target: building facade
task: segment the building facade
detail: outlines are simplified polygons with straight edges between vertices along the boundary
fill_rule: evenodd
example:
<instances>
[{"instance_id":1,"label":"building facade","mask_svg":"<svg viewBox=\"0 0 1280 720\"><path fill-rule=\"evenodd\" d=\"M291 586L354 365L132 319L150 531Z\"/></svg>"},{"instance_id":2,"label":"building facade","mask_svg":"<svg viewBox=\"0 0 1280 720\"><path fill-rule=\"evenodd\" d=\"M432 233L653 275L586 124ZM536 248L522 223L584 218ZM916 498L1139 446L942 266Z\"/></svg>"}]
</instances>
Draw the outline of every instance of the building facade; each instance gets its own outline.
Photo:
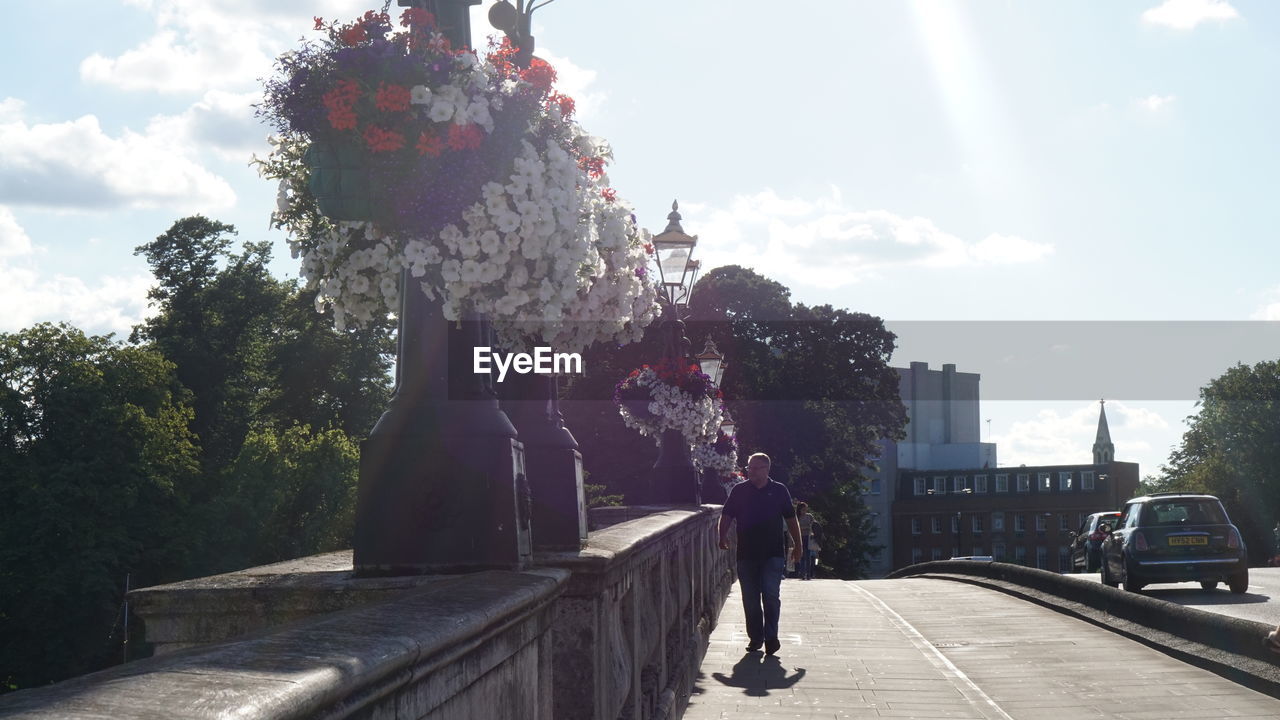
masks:
<instances>
[{"instance_id":1,"label":"building facade","mask_svg":"<svg viewBox=\"0 0 1280 720\"><path fill-rule=\"evenodd\" d=\"M911 362L909 368L898 368L900 392L907 414L906 438L899 442L882 440L880 456L876 459L877 471L869 474L869 484L865 498L875 530L874 542L884 549L870 557L869 574L874 577L885 575L897 566L895 559L896 526L893 520L893 505L898 496L899 474L903 471L966 467L973 468L996 466L996 448L994 444L980 442L981 423L979 411L979 374L958 372L954 364L943 365L941 370L930 370L927 362Z\"/></svg>"},{"instance_id":2,"label":"building facade","mask_svg":"<svg viewBox=\"0 0 1280 720\"><path fill-rule=\"evenodd\" d=\"M1114 461L1114 449L1102 407L1091 464L943 470L899 469L892 512L892 562L895 569L919 562L962 556L991 556L996 560L1061 572L1068 571L1071 535L1090 513L1117 510L1136 492L1139 480L1138 464Z\"/></svg>"}]
</instances>

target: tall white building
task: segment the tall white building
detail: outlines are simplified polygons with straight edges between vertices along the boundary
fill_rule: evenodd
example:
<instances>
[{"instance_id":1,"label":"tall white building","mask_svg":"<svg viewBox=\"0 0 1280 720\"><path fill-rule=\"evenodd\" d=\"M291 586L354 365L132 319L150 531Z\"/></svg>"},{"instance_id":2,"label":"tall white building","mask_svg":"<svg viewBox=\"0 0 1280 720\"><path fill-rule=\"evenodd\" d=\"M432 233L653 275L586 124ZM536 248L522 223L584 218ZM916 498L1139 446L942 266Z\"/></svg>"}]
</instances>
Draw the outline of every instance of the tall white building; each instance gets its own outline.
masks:
<instances>
[{"instance_id":1,"label":"tall white building","mask_svg":"<svg viewBox=\"0 0 1280 720\"><path fill-rule=\"evenodd\" d=\"M874 577L890 572L893 566L891 512L899 469L918 469L995 468L997 464L995 443L981 443L981 422L979 410L979 374L957 372L955 364L944 364L941 370L930 370L927 362L911 362L909 368L895 368L899 374L900 392L907 414L906 437L900 442L882 440L877 472L871 474L866 501L876 526L875 544L884 546L880 552L872 556L869 572Z\"/></svg>"}]
</instances>

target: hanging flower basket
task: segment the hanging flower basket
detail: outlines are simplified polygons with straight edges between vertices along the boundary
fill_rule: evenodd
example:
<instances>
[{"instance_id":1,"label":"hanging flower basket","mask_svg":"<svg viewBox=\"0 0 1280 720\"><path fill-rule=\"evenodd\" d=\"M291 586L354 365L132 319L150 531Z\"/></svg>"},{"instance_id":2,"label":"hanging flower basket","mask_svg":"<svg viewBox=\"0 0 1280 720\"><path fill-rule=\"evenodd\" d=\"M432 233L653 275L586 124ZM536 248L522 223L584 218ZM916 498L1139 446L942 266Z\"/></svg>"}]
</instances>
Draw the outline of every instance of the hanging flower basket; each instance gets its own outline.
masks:
<instances>
[{"instance_id":1,"label":"hanging flower basket","mask_svg":"<svg viewBox=\"0 0 1280 720\"><path fill-rule=\"evenodd\" d=\"M712 383L710 377L700 371L697 365L679 366L664 363L657 366L645 365L633 371L615 386L614 400L626 425L637 430L643 435L657 437L666 430L674 430L681 433L691 447L712 442L722 421L721 391Z\"/></svg>"},{"instance_id":2,"label":"hanging flower basket","mask_svg":"<svg viewBox=\"0 0 1280 720\"><path fill-rule=\"evenodd\" d=\"M737 470L737 452L738 446L736 437L718 430L714 442L696 444L692 449L691 454L695 467L701 470L712 470L721 478L732 476Z\"/></svg>"},{"instance_id":3,"label":"hanging flower basket","mask_svg":"<svg viewBox=\"0 0 1280 720\"><path fill-rule=\"evenodd\" d=\"M489 315L502 343L512 350L540 341L568 351L603 340L621 343L637 339L656 315L655 286L645 271L648 251L630 209L618 198L603 171L612 154L608 144L586 135L573 120L574 101L554 90L555 70L536 57L526 69L514 65L515 47L494 43L484 59L469 50L455 51L437 30L431 13L413 7L405 11L396 30L386 14L371 11L350 24L315 22L326 38L280 57L258 113L277 127L272 156L258 162L263 176L281 181L273 224L287 231L292 252L301 262L301 275L317 293L317 309L332 308L337 326L368 323L377 314L397 311L400 291L420 291L441 301L446 317L456 319L469 310ZM405 269L412 281L407 289L398 285Z\"/></svg>"}]
</instances>

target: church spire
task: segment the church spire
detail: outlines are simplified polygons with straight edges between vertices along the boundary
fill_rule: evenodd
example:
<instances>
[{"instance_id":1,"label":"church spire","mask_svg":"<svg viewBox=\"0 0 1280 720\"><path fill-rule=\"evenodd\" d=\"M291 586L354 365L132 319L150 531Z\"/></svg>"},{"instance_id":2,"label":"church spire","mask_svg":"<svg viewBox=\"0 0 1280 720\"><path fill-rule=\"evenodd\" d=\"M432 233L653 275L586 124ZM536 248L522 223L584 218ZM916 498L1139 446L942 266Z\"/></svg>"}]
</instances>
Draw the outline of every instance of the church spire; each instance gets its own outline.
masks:
<instances>
[{"instance_id":1,"label":"church spire","mask_svg":"<svg viewBox=\"0 0 1280 720\"><path fill-rule=\"evenodd\" d=\"M1105 399L1099 401L1100 405L1100 412L1096 437L1093 447L1093 464L1105 464L1114 460L1114 447L1109 433L1109 429L1105 413Z\"/></svg>"}]
</instances>

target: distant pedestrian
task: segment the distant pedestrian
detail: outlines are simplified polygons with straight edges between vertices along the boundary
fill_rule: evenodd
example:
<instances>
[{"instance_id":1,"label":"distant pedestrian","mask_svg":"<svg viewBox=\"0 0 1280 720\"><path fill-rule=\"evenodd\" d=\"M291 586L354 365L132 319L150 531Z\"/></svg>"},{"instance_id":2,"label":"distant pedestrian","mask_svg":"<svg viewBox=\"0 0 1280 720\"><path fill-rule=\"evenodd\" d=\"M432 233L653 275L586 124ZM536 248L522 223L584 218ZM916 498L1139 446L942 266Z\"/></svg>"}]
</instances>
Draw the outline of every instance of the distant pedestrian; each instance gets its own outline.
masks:
<instances>
[{"instance_id":1,"label":"distant pedestrian","mask_svg":"<svg viewBox=\"0 0 1280 720\"><path fill-rule=\"evenodd\" d=\"M821 528L809 511L808 503L801 501L796 506L797 521L801 536L801 556L799 570L799 579L808 580L814 576L814 568L816 561L816 552L820 547L818 540Z\"/></svg>"},{"instance_id":2,"label":"distant pedestrian","mask_svg":"<svg viewBox=\"0 0 1280 720\"><path fill-rule=\"evenodd\" d=\"M737 567L749 641L747 648L749 652L758 651L763 646L768 654L773 655L779 650L778 628L780 615L780 587L785 569L784 551L786 534L793 541L790 556L793 561L799 560L802 546L800 532L791 496L787 488L769 477L771 461L765 453L755 453L747 461L747 481L734 486L723 508L719 526L719 548L727 551L729 526L736 523L737 547Z\"/></svg>"}]
</instances>

